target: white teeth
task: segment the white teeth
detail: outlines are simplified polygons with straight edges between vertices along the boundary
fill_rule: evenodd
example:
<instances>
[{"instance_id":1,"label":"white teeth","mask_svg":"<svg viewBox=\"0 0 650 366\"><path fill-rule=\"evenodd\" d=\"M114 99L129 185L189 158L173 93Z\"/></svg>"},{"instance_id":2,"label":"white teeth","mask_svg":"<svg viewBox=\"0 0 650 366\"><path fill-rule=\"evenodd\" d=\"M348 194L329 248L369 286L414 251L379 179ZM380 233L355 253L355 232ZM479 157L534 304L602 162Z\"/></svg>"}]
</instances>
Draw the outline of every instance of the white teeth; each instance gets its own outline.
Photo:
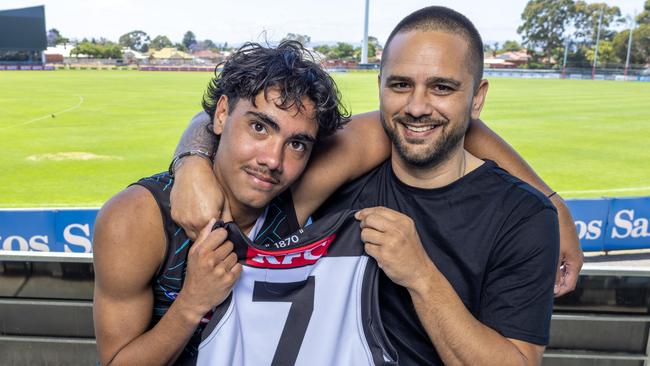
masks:
<instances>
[{"instance_id":1,"label":"white teeth","mask_svg":"<svg viewBox=\"0 0 650 366\"><path fill-rule=\"evenodd\" d=\"M436 127L435 125L423 126L418 127L407 125L403 125L409 130L415 132L423 132L431 130L435 128Z\"/></svg>"}]
</instances>

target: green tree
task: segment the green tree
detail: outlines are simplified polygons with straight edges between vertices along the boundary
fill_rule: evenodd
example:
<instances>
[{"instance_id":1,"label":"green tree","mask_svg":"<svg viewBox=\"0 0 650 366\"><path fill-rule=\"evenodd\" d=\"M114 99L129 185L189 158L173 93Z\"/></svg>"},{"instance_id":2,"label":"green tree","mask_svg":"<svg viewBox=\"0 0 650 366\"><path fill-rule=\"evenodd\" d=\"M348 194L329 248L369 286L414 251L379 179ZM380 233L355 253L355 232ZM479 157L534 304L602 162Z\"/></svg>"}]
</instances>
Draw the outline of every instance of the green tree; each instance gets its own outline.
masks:
<instances>
[{"instance_id":1,"label":"green tree","mask_svg":"<svg viewBox=\"0 0 650 366\"><path fill-rule=\"evenodd\" d=\"M50 47L55 46L58 44L64 44L69 43L69 39L62 36L59 31L55 28L53 28L48 31L47 36L47 45Z\"/></svg>"},{"instance_id":2,"label":"green tree","mask_svg":"<svg viewBox=\"0 0 650 366\"><path fill-rule=\"evenodd\" d=\"M503 43L503 44L501 48L501 51L505 52L514 51L518 51L522 49L522 46L515 40L508 40Z\"/></svg>"},{"instance_id":3,"label":"green tree","mask_svg":"<svg viewBox=\"0 0 650 366\"><path fill-rule=\"evenodd\" d=\"M170 39L166 36L162 35L158 35L153 39L149 45L150 48L159 50L163 48L171 47L174 45L173 44Z\"/></svg>"},{"instance_id":4,"label":"green tree","mask_svg":"<svg viewBox=\"0 0 650 366\"><path fill-rule=\"evenodd\" d=\"M338 42L336 46L332 48L331 53L332 58L337 59L350 59L354 57L354 47L350 44L343 42Z\"/></svg>"},{"instance_id":5,"label":"green tree","mask_svg":"<svg viewBox=\"0 0 650 366\"><path fill-rule=\"evenodd\" d=\"M644 11L639 14L636 19L637 24L650 24L650 0L646 0L644 4Z\"/></svg>"},{"instance_id":6,"label":"green tree","mask_svg":"<svg viewBox=\"0 0 650 366\"><path fill-rule=\"evenodd\" d=\"M379 42L377 38L373 36L368 36L368 57L369 59L374 58L376 57L377 51L378 49L382 49L382 47Z\"/></svg>"},{"instance_id":7,"label":"green tree","mask_svg":"<svg viewBox=\"0 0 650 366\"><path fill-rule=\"evenodd\" d=\"M184 34L183 38L182 43L185 47L185 50L188 50L192 45L197 43L196 37L194 33L192 31L188 31Z\"/></svg>"},{"instance_id":8,"label":"green tree","mask_svg":"<svg viewBox=\"0 0 650 366\"><path fill-rule=\"evenodd\" d=\"M71 55L77 55L82 54L87 55L92 58L110 58L117 59L122 57L122 54L120 45L111 42L101 43L89 41L80 42L76 47L71 50Z\"/></svg>"},{"instance_id":9,"label":"green tree","mask_svg":"<svg viewBox=\"0 0 650 366\"><path fill-rule=\"evenodd\" d=\"M615 63L620 63L621 61L617 55L613 46L612 42L607 40L603 40L599 42L598 53L598 67L604 64ZM588 49L585 53L586 58L592 63L593 63L595 55L595 44L593 48Z\"/></svg>"},{"instance_id":10,"label":"green tree","mask_svg":"<svg viewBox=\"0 0 650 366\"><path fill-rule=\"evenodd\" d=\"M325 58L329 59L330 58L331 50L332 49L330 46L326 45L321 45L314 47L314 51L315 51L325 56Z\"/></svg>"},{"instance_id":11,"label":"green tree","mask_svg":"<svg viewBox=\"0 0 650 366\"><path fill-rule=\"evenodd\" d=\"M650 23L648 24L642 24L635 28L633 32L630 56L630 64L643 64L650 63ZM627 54L627 50L630 30L628 29L618 33L614 38L612 42L615 54L623 62L625 61Z\"/></svg>"},{"instance_id":12,"label":"green tree","mask_svg":"<svg viewBox=\"0 0 650 366\"><path fill-rule=\"evenodd\" d=\"M598 28L601 12L603 13L601 28L601 39L611 40L616 32L611 28L618 25L625 20L621 16L620 8L616 6L609 6L604 3L587 3L582 0L578 0L575 4L575 10L573 14L574 19L573 23L575 30L574 37L580 42L587 44L595 44L597 36Z\"/></svg>"},{"instance_id":13,"label":"green tree","mask_svg":"<svg viewBox=\"0 0 650 366\"><path fill-rule=\"evenodd\" d=\"M288 33L281 41L285 41L290 40L296 41L300 43L304 46L306 46L310 43L311 39L311 37L307 35L301 34L292 33Z\"/></svg>"},{"instance_id":14,"label":"green tree","mask_svg":"<svg viewBox=\"0 0 650 366\"><path fill-rule=\"evenodd\" d=\"M118 42L121 46L130 48L141 52L145 52L149 50L150 37L143 31L139 30L135 30L125 34L120 37Z\"/></svg>"},{"instance_id":15,"label":"green tree","mask_svg":"<svg viewBox=\"0 0 650 366\"><path fill-rule=\"evenodd\" d=\"M522 14L523 23L518 27L517 32L522 35L524 45L531 49L539 49L545 54L547 66L558 49L561 49L564 43L563 39L566 28L570 25L574 8L573 0L529 0Z\"/></svg>"}]
</instances>

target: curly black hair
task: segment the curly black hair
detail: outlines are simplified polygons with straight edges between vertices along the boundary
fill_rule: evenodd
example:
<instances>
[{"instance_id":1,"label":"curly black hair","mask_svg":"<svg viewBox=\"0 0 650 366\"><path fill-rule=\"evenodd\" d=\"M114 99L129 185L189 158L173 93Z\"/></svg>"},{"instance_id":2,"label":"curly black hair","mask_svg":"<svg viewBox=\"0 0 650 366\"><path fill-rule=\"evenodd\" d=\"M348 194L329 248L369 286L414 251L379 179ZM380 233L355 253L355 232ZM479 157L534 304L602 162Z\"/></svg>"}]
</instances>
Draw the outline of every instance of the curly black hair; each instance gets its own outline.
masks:
<instances>
[{"instance_id":1,"label":"curly black hair","mask_svg":"<svg viewBox=\"0 0 650 366\"><path fill-rule=\"evenodd\" d=\"M266 97L269 89L279 89L281 96L276 104L280 109L288 110L295 106L300 110L304 108L302 97L306 96L315 105L315 117L319 126L317 136L319 140L332 134L349 121L350 114L341 102L341 97L335 82L314 60L313 55L297 41L283 41L276 47L265 47L256 43L246 43L224 62L218 65L203 97L202 106L213 120L218 100L223 95L227 95L229 102L228 108L231 113L239 99L246 98L255 106L255 97L262 91Z\"/></svg>"}]
</instances>

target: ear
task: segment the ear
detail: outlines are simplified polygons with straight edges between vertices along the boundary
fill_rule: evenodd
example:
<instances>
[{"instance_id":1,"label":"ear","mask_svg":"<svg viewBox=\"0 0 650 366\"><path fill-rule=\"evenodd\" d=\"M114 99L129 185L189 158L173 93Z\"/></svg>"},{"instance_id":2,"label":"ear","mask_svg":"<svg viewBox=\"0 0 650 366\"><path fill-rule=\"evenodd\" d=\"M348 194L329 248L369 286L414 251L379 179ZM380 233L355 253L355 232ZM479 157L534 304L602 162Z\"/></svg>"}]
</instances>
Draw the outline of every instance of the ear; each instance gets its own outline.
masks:
<instances>
[{"instance_id":1,"label":"ear","mask_svg":"<svg viewBox=\"0 0 650 366\"><path fill-rule=\"evenodd\" d=\"M489 85L488 81L486 79L482 79L473 97L472 102L471 115L472 119L478 119L482 110L485 100Z\"/></svg>"},{"instance_id":2,"label":"ear","mask_svg":"<svg viewBox=\"0 0 650 366\"><path fill-rule=\"evenodd\" d=\"M214 116L213 125L213 130L216 135L221 135L223 131L225 123L228 117L229 108L228 103L228 98L226 95L222 95L217 102L217 104Z\"/></svg>"}]
</instances>

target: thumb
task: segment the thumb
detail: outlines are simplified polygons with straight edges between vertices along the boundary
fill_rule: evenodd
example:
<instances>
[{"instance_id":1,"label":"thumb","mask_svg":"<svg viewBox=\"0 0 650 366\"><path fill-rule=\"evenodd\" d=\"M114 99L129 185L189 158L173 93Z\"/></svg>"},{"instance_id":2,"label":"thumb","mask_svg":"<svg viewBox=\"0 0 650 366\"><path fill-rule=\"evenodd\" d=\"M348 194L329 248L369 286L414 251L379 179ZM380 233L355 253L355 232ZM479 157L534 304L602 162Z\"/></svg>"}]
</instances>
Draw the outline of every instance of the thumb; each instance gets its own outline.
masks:
<instances>
[{"instance_id":1,"label":"thumb","mask_svg":"<svg viewBox=\"0 0 650 366\"><path fill-rule=\"evenodd\" d=\"M216 222L216 218L211 218L208 222L201 230L195 241L195 243L199 243L205 240L212 230L212 228Z\"/></svg>"}]
</instances>

